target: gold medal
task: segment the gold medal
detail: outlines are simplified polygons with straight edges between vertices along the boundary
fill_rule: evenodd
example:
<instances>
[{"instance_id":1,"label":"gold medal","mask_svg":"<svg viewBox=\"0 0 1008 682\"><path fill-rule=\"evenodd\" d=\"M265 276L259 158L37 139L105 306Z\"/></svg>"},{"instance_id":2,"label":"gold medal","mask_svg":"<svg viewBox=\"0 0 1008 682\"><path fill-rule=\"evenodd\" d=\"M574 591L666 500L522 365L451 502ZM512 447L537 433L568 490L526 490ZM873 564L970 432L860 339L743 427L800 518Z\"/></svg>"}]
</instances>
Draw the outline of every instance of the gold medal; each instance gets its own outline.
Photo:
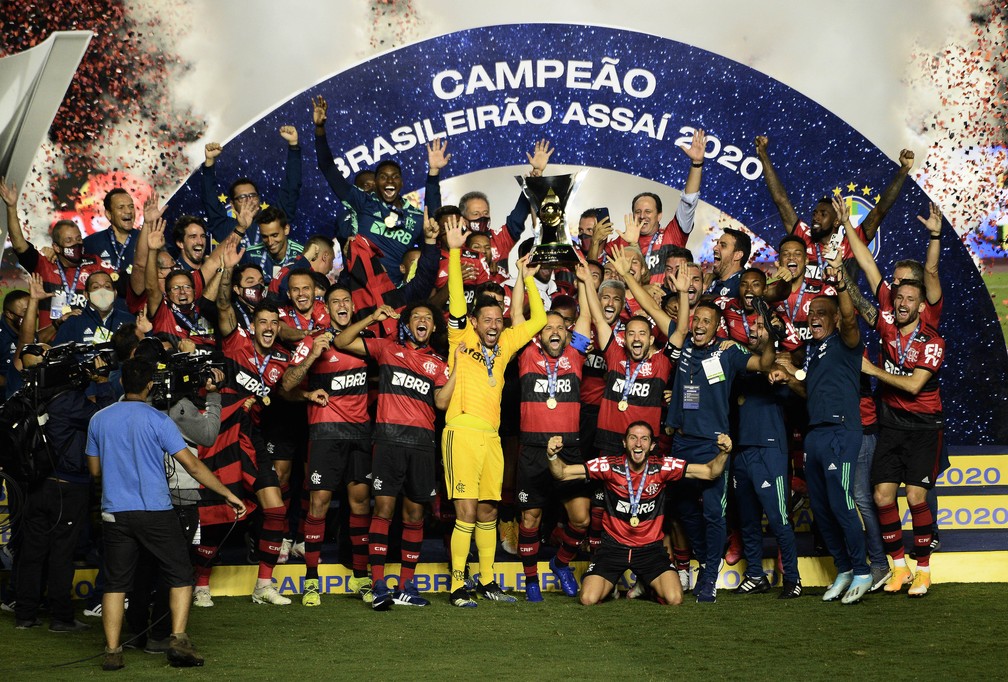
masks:
<instances>
[{"instance_id":1,"label":"gold medal","mask_svg":"<svg viewBox=\"0 0 1008 682\"><path fill-rule=\"evenodd\" d=\"M628 410L629 404L627 400L623 399L619 401L618 406L619 411L624 412Z\"/></svg>"},{"instance_id":2,"label":"gold medal","mask_svg":"<svg viewBox=\"0 0 1008 682\"><path fill-rule=\"evenodd\" d=\"M497 383L495 377L491 376L490 376L488 380L488 382L489 386L494 387L495 387Z\"/></svg>"},{"instance_id":3,"label":"gold medal","mask_svg":"<svg viewBox=\"0 0 1008 682\"><path fill-rule=\"evenodd\" d=\"M737 400L737 402L739 406L743 406L745 402L746 399L744 395L740 395Z\"/></svg>"},{"instance_id":4,"label":"gold medal","mask_svg":"<svg viewBox=\"0 0 1008 682\"><path fill-rule=\"evenodd\" d=\"M265 407L270 405L270 399L268 395L262 397L262 403Z\"/></svg>"},{"instance_id":5,"label":"gold medal","mask_svg":"<svg viewBox=\"0 0 1008 682\"><path fill-rule=\"evenodd\" d=\"M397 217L395 213L391 213L384 218L384 223L386 227L391 228L395 227L398 221Z\"/></svg>"},{"instance_id":6,"label":"gold medal","mask_svg":"<svg viewBox=\"0 0 1008 682\"><path fill-rule=\"evenodd\" d=\"M632 516L629 522L631 527L636 527L639 525L640 521L638 517L636 516Z\"/></svg>"},{"instance_id":7,"label":"gold medal","mask_svg":"<svg viewBox=\"0 0 1008 682\"><path fill-rule=\"evenodd\" d=\"M794 377L799 381L805 381L807 374L804 369L799 369L795 372Z\"/></svg>"},{"instance_id":8,"label":"gold medal","mask_svg":"<svg viewBox=\"0 0 1008 682\"><path fill-rule=\"evenodd\" d=\"M549 397L546 402L547 409L554 410L557 406L557 400L553 397Z\"/></svg>"},{"instance_id":9,"label":"gold medal","mask_svg":"<svg viewBox=\"0 0 1008 682\"><path fill-rule=\"evenodd\" d=\"M66 304L62 306L61 311L62 315L67 315L71 313L72 311L72 307L68 304Z\"/></svg>"},{"instance_id":10,"label":"gold medal","mask_svg":"<svg viewBox=\"0 0 1008 682\"><path fill-rule=\"evenodd\" d=\"M119 278L119 273L114 271L110 275L111 278L113 282L117 282Z\"/></svg>"}]
</instances>

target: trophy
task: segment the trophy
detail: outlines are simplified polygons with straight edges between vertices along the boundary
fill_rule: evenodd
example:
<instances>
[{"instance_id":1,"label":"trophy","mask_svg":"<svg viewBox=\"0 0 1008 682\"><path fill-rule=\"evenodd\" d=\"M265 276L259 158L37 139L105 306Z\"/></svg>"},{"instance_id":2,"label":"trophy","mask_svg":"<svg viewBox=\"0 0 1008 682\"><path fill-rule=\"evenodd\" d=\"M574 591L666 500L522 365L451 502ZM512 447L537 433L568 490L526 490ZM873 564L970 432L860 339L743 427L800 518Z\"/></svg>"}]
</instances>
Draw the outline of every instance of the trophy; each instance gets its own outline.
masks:
<instances>
[{"instance_id":1,"label":"trophy","mask_svg":"<svg viewBox=\"0 0 1008 682\"><path fill-rule=\"evenodd\" d=\"M565 208L569 200L584 179L585 171L579 173L544 177L515 176L538 219L538 230L535 234L535 242L529 262L531 265L564 266L572 269L579 261L568 230L565 215Z\"/></svg>"}]
</instances>

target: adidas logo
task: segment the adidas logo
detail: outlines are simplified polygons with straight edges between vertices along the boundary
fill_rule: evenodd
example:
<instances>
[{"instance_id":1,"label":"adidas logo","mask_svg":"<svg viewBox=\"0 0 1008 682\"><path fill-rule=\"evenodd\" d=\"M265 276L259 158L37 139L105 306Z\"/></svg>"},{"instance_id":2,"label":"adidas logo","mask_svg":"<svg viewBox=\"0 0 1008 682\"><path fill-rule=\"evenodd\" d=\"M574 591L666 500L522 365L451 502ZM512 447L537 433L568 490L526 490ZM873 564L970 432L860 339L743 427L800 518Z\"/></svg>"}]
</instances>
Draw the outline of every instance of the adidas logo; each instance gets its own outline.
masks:
<instances>
[{"instance_id":1,"label":"adidas logo","mask_svg":"<svg viewBox=\"0 0 1008 682\"><path fill-rule=\"evenodd\" d=\"M432 489L431 493L430 491L430 496L432 497L436 496L437 492L436 489Z\"/></svg>"},{"instance_id":2,"label":"adidas logo","mask_svg":"<svg viewBox=\"0 0 1008 682\"><path fill-rule=\"evenodd\" d=\"M761 487L761 489L763 489L771 487L771 486L768 481L765 480L762 484Z\"/></svg>"},{"instance_id":3,"label":"adidas logo","mask_svg":"<svg viewBox=\"0 0 1008 682\"><path fill-rule=\"evenodd\" d=\"M833 471L837 470L837 468L834 463L830 463L829 467L828 468L829 471Z\"/></svg>"},{"instance_id":4,"label":"adidas logo","mask_svg":"<svg viewBox=\"0 0 1008 682\"><path fill-rule=\"evenodd\" d=\"M922 481L922 483L928 484L930 483L929 476L926 476Z\"/></svg>"},{"instance_id":5,"label":"adidas logo","mask_svg":"<svg viewBox=\"0 0 1008 682\"><path fill-rule=\"evenodd\" d=\"M396 351L395 356L401 359L404 359L404 356L402 352L397 352Z\"/></svg>"}]
</instances>

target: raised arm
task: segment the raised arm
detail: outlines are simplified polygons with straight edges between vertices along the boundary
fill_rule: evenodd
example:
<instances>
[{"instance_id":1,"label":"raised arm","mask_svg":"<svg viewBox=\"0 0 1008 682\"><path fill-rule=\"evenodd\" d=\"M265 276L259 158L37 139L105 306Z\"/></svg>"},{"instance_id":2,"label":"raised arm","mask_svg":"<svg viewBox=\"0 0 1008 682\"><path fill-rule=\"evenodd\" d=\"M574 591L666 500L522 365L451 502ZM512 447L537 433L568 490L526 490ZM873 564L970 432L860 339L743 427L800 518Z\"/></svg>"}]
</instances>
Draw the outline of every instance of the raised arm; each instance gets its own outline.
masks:
<instances>
[{"instance_id":1,"label":"raised arm","mask_svg":"<svg viewBox=\"0 0 1008 682\"><path fill-rule=\"evenodd\" d=\"M159 287L157 261L157 255L160 249L164 247L166 225L163 218L157 217L149 224L145 222L143 228L146 232L147 254L144 277L146 296L146 314L149 319L153 319L162 303L163 297Z\"/></svg>"},{"instance_id":2,"label":"raised arm","mask_svg":"<svg viewBox=\"0 0 1008 682\"><path fill-rule=\"evenodd\" d=\"M6 205L6 214L8 229L8 234L12 247L16 253L21 254L28 250L29 245L24 236L17 213L18 190L15 183L8 184L5 177L0 177L0 196Z\"/></svg>"},{"instance_id":3,"label":"raised arm","mask_svg":"<svg viewBox=\"0 0 1008 682\"><path fill-rule=\"evenodd\" d=\"M346 327L334 340L334 345L338 350L352 353L359 356L367 356L367 350L365 342L360 336L361 332L373 324L379 323L389 319L398 319L399 315L393 308L387 305L381 305L368 316Z\"/></svg>"},{"instance_id":4,"label":"raised arm","mask_svg":"<svg viewBox=\"0 0 1008 682\"><path fill-rule=\"evenodd\" d=\"M850 295L850 282L842 261L842 254L837 254L836 258L830 261L827 270L832 270L833 274L837 279L837 288L840 313L840 337L848 348L855 348L860 343L860 329L857 319L857 312Z\"/></svg>"},{"instance_id":5,"label":"raised arm","mask_svg":"<svg viewBox=\"0 0 1008 682\"><path fill-rule=\"evenodd\" d=\"M706 138L704 130L700 129L696 129L693 134L690 146L681 146L680 148L691 161L691 165L683 191L683 194L693 194L699 191L701 186L702 172L705 157L706 145Z\"/></svg>"},{"instance_id":6,"label":"raised arm","mask_svg":"<svg viewBox=\"0 0 1008 682\"><path fill-rule=\"evenodd\" d=\"M318 166L330 187L340 200L349 201L352 191L352 185L342 174L337 167L326 137L325 125L327 118L327 101L319 95L312 100L315 144Z\"/></svg>"},{"instance_id":7,"label":"raised arm","mask_svg":"<svg viewBox=\"0 0 1008 682\"><path fill-rule=\"evenodd\" d=\"M613 332L606 320L599 297L598 291L592 286L586 286L585 293L591 315L592 324L594 325L596 334L596 344L598 348L605 349L611 340Z\"/></svg>"},{"instance_id":8,"label":"raised arm","mask_svg":"<svg viewBox=\"0 0 1008 682\"><path fill-rule=\"evenodd\" d=\"M755 143L757 155L763 166L764 179L772 199L776 205L787 234L792 234L798 222L798 217L790 201L789 197L770 160L768 152L769 140L767 136L756 136Z\"/></svg>"},{"instance_id":9,"label":"raised arm","mask_svg":"<svg viewBox=\"0 0 1008 682\"><path fill-rule=\"evenodd\" d=\"M889 184L882 193L879 200L861 222L860 227L864 232L866 240L871 241L877 232L879 225L898 197L904 182L914 164L914 151L902 149L899 157L900 167Z\"/></svg>"},{"instance_id":10,"label":"raised arm","mask_svg":"<svg viewBox=\"0 0 1008 682\"><path fill-rule=\"evenodd\" d=\"M287 369L284 374L281 380L281 387L285 393L289 393L301 384L310 369L322 354L329 348L330 344L333 340L330 333L326 332L316 336L313 341L312 349L302 362Z\"/></svg>"},{"instance_id":11,"label":"raised arm","mask_svg":"<svg viewBox=\"0 0 1008 682\"><path fill-rule=\"evenodd\" d=\"M533 277L539 271L539 266L529 266L528 262L531 255L531 251L520 258L516 262L518 273L514 286L512 290L510 308L510 316L512 326L517 326L525 322L524 306L526 290L525 281L526 277Z\"/></svg>"},{"instance_id":12,"label":"raised arm","mask_svg":"<svg viewBox=\"0 0 1008 682\"><path fill-rule=\"evenodd\" d=\"M942 290L939 275L939 262L941 247L942 216L940 208L935 203L930 203L930 212L927 220L918 214L917 219L928 229L929 239L924 267L924 282L928 304L938 304L942 297Z\"/></svg>"},{"instance_id":13,"label":"raised arm","mask_svg":"<svg viewBox=\"0 0 1008 682\"><path fill-rule=\"evenodd\" d=\"M590 271L583 259L575 268L575 275L577 282L578 316L574 325L574 332L586 337L590 338L592 321L590 305L588 298L588 291L593 288L593 282Z\"/></svg>"},{"instance_id":14,"label":"raised arm","mask_svg":"<svg viewBox=\"0 0 1008 682\"><path fill-rule=\"evenodd\" d=\"M298 130L293 125L284 125L279 130L280 135L287 143L287 152L284 181L281 185L278 196L278 204L292 223L295 219L302 186L302 152L299 142Z\"/></svg>"},{"instance_id":15,"label":"raised arm","mask_svg":"<svg viewBox=\"0 0 1008 682\"><path fill-rule=\"evenodd\" d=\"M629 271L631 260L626 254L624 248L620 246L614 246L612 253L612 266L622 278L635 299L641 307L655 322L660 329L667 330L671 327L673 320L638 282L630 275Z\"/></svg>"},{"instance_id":16,"label":"raised arm","mask_svg":"<svg viewBox=\"0 0 1008 682\"><path fill-rule=\"evenodd\" d=\"M448 277L449 299L449 312L452 317L457 318L465 317L468 312L468 308L464 292L464 287L461 266L461 250L464 246L468 232L463 230L462 221L458 220L458 216L448 216L446 220L446 242L449 248L449 270Z\"/></svg>"},{"instance_id":17,"label":"raised arm","mask_svg":"<svg viewBox=\"0 0 1008 682\"><path fill-rule=\"evenodd\" d=\"M239 248L237 241L227 241L222 257L222 270L216 302L218 314L218 331L221 337L225 337L234 332L237 326L237 318L231 300L233 270L244 254L245 248Z\"/></svg>"},{"instance_id":18,"label":"raised arm","mask_svg":"<svg viewBox=\"0 0 1008 682\"><path fill-rule=\"evenodd\" d=\"M833 197L832 202L838 218L845 228L845 234L858 265L865 275L871 291L877 292L882 279L881 273L866 244L852 227L849 210L846 200L840 197Z\"/></svg>"},{"instance_id":19,"label":"raised arm","mask_svg":"<svg viewBox=\"0 0 1008 682\"><path fill-rule=\"evenodd\" d=\"M675 348L683 349L689 328L689 296L688 291L690 274L690 268L681 263L677 268L673 281L676 287L678 299L678 311L675 330L669 336L669 344Z\"/></svg>"},{"instance_id":20,"label":"raised arm","mask_svg":"<svg viewBox=\"0 0 1008 682\"><path fill-rule=\"evenodd\" d=\"M39 301L52 295L45 292L41 277L37 274L31 274L29 278L29 298L27 307L20 326L17 341L17 348L12 363L17 371L23 371L23 363L21 357L25 346L34 342L38 320Z\"/></svg>"}]
</instances>

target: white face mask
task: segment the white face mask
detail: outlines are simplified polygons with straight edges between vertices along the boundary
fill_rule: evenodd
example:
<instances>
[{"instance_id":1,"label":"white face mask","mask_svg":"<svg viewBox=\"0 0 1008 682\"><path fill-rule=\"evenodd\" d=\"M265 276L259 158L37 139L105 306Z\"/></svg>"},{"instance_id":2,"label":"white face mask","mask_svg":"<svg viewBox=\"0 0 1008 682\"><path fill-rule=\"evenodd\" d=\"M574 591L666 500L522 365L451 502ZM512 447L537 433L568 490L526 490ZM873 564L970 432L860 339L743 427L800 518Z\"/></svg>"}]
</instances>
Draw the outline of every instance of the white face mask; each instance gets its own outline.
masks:
<instances>
[{"instance_id":1,"label":"white face mask","mask_svg":"<svg viewBox=\"0 0 1008 682\"><path fill-rule=\"evenodd\" d=\"M110 310L114 302L115 294L112 290L102 288L94 290L89 294L89 299L92 305L97 309L102 312Z\"/></svg>"}]
</instances>

